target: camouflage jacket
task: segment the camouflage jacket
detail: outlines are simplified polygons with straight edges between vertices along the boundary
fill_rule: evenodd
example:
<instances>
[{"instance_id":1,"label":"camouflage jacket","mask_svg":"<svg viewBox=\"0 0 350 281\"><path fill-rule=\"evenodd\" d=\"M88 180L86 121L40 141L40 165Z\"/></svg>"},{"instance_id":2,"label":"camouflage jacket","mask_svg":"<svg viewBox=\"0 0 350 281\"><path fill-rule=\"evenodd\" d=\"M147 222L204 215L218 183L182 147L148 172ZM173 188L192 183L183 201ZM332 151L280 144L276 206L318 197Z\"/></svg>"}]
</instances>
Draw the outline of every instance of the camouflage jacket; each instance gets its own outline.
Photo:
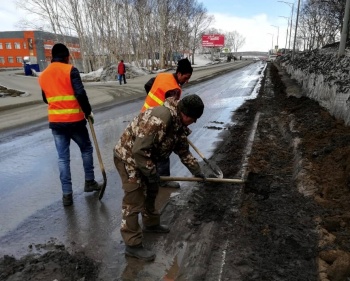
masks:
<instances>
[{"instance_id":1,"label":"camouflage jacket","mask_svg":"<svg viewBox=\"0 0 350 281\"><path fill-rule=\"evenodd\" d=\"M156 164L159 160L168 158L172 152L176 153L180 158L183 164L189 169L192 174L195 174L201 170L197 160L190 152L187 137L192 131L182 124L177 108L178 101L175 101L174 98L167 98L162 106L155 107L149 109L135 117L131 123L126 128L115 147L115 155L123 161L141 171L144 176L148 177L156 174Z\"/></svg>"}]
</instances>

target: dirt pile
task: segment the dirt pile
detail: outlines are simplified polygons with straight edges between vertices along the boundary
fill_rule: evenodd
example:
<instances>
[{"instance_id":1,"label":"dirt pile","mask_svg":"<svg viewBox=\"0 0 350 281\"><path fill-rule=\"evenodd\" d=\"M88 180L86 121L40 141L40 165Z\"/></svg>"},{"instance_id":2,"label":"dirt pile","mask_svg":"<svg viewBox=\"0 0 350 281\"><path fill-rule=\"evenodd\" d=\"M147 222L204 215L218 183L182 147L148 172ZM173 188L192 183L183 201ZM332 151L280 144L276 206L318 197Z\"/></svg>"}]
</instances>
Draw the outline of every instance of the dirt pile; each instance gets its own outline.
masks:
<instances>
[{"instance_id":1,"label":"dirt pile","mask_svg":"<svg viewBox=\"0 0 350 281\"><path fill-rule=\"evenodd\" d=\"M97 280L98 272L98 268L97 264L82 253L71 254L63 249L54 251L50 251L40 256L28 255L18 260L13 257L5 256L0 260L0 280L14 281L19 280L33 280L37 281L58 280L92 281Z\"/></svg>"},{"instance_id":2,"label":"dirt pile","mask_svg":"<svg viewBox=\"0 0 350 281\"><path fill-rule=\"evenodd\" d=\"M237 193L232 189L205 187L205 195L201 194L203 200L195 206L197 220L216 221L220 223L220 229L215 242L218 249L222 250L222 245L226 244L226 262L222 272L223 280L328 280L336 281L347 280L350 276L350 231L349 152L350 128L332 116L316 102L305 97L286 96L285 85L281 79L281 70L272 64L267 67L266 76L257 99L246 102L234 115L235 126L230 129L226 142L217 152L219 163L226 177L232 177L239 172L240 157L244 152L244 148L254 117L258 112L260 116L252 153L249 159L249 175L247 183L242 189L239 211L232 212L232 204Z\"/></svg>"},{"instance_id":3,"label":"dirt pile","mask_svg":"<svg viewBox=\"0 0 350 281\"><path fill-rule=\"evenodd\" d=\"M0 98L3 97L16 97L24 95L26 93L19 91L15 90L6 88L7 87L0 86Z\"/></svg>"}]
</instances>

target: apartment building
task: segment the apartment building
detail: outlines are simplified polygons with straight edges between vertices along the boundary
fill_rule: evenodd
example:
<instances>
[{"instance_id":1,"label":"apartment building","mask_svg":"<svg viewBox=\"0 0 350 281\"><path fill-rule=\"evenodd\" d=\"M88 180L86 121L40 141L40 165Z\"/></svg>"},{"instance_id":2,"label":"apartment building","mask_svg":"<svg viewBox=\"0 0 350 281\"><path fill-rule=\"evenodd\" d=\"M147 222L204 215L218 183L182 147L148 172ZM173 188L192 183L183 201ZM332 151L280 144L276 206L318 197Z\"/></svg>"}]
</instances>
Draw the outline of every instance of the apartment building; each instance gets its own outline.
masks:
<instances>
[{"instance_id":1,"label":"apartment building","mask_svg":"<svg viewBox=\"0 0 350 281\"><path fill-rule=\"evenodd\" d=\"M33 30L35 31L10 31L0 32L0 68L19 68L24 66L24 63L38 64L41 71L45 69L51 61L51 50L54 44L58 42L63 43L68 47L75 66L79 69L82 69L82 62L80 50L79 39L76 37L59 35L52 33Z\"/></svg>"}]
</instances>

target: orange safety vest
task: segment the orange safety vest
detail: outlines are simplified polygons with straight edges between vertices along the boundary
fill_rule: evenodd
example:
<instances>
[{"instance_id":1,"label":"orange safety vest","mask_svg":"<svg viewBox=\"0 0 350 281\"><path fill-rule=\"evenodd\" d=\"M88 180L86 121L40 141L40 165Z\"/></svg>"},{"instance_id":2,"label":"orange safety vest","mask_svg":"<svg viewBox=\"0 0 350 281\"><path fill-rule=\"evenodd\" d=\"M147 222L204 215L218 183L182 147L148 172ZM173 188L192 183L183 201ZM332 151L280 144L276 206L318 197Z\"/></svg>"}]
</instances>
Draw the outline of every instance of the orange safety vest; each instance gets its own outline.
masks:
<instances>
[{"instance_id":1,"label":"orange safety vest","mask_svg":"<svg viewBox=\"0 0 350 281\"><path fill-rule=\"evenodd\" d=\"M85 116L75 96L70 77L70 73L73 66L72 65L59 62L53 62L45 69L39 77L39 83L45 94L48 104L48 116L49 122L75 122L83 120Z\"/></svg>"},{"instance_id":2,"label":"orange safety vest","mask_svg":"<svg viewBox=\"0 0 350 281\"><path fill-rule=\"evenodd\" d=\"M159 74L158 74L153 84L151 89L148 94L145 100L145 102L140 112L144 112L147 108L163 105L163 104L165 100L165 93L170 90L175 89L180 89L180 93L181 92L181 88L178 84L172 73L161 73Z\"/></svg>"}]
</instances>

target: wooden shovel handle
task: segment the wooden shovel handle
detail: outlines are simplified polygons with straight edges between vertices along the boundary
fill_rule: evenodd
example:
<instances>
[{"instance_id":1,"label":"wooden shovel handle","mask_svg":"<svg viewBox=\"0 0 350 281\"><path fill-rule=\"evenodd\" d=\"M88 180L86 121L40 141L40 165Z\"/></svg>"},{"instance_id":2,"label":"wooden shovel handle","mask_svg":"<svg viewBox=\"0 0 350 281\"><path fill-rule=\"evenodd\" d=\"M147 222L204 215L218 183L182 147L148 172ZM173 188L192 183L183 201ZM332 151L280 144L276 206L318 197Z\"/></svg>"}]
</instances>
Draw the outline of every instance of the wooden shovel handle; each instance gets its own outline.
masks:
<instances>
[{"instance_id":1,"label":"wooden shovel handle","mask_svg":"<svg viewBox=\"0 0 350 281\"><path fill-rule=\"evenodd\" d=\"M199 182L203 181L203 179L198 177L172 177L174 176L169 177L161 176L160 179L162 181L195 181ZM216 178L206 178L205 182L215 182L234 183L246 183L241 179L234 179Z\"/></svg>"},{"instance_id":2,"label":"wooden shovel handle","mask_svg":"<svg viewBox=\"0 0 350 281\"><path fill-rule=\"evenodd\" d=\"M88 121L90 128L91 133L93 138L93 141L95 146L96 152L98 159L101 171L103 178L103 184L101 189L99 193L99 200L101 200L104 194L106 187L107 182L107 178L104 166L97 139L96 135L92 121L90 117L88 117Z\"/></svg>"},{"instance_id":3,"label":"wooden shovel handle","mask_svg":"<svg viewBox=\"0 0 350 281\"><path fill-rule=\"evenodd\" d=\"M187 140L190 145L198 154L203 160L207 160L204 156L192 142L187 138Z\"/></svg>"}]
</instances>

